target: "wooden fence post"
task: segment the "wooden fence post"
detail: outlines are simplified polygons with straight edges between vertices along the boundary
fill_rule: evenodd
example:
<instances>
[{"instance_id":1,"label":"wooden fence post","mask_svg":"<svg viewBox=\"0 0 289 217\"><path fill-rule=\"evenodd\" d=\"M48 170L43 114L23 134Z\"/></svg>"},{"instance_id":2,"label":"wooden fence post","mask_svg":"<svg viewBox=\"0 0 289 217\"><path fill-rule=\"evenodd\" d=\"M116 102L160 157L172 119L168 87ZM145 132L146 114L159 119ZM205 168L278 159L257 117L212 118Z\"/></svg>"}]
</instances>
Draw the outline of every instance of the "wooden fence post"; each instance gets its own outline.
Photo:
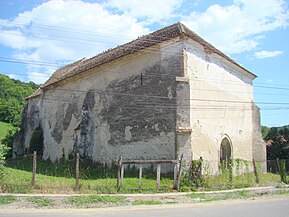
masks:
<instances>
[{"instance_id":1,"label":"wooden fence post","mask_svg":"<svg viewBox=\"0 0 289 217\"><path fill-rule=\"evenodd\" d=\"M160 189L160 179L161 169L161 165L159 164L157 164L157 173L156 188L159 189Z\"/></svg>"},{"instance_id":2,"label":"wooden fence post","mask_svg":"<svg viewBox=\"0 0 289 217\"><path fill-rule=\"evenodd\" d=\"M118 187L122 186L122 174L123 176L122 171L122 156L120 156L118 161L118 165L117 178L117 185Z\"/></svg>"},{"instance_id":3,"label":"wooden fence post","mask_svg":"<svg viewBox=\"0 0 289 217\"><path fill-rule=\"evenodd\" d=\"M32 181L31 183L32 187L35 187L35 181L36 173L37 159L37 153L35 150L33 153L33 160L32 164L33 162L32 169Z\"/></svg>"},{"instance_id":4,"label":"wooden fence post","mask_svg":"<svg viewBox=\"0 0 289 217\"><path fill-rule=\"evenodd\" d=\"M76 177L76 190L79 190L79 153L76 153L76 167L75 172L76 174L75 173Z\"/></svg>"},{"instance_id":5,"label":"wooden fence post","mask_svg":"<svg viewBox=\"0 0 289 217\"><path fill-rule=\"evenodd\" d=\"M178 179L177 190L179 190L181 182L182 170L182 164L183 154L182 154L179 161L179 170Z\"/></svg>"},{"instance_id":6,"label":"wooden fence post","mask_svg":"<svg viewBox=\"0 0 289 217\"><path fill-rule=\"evenodd\" d=\"M259 184L259 178L256 166L255 160L253 158L253 164L254 174L256 179L256 183Z\"/></svg>"},{"instance_id":7,"label":"wooden fence post","mask_svg":"<svg viewBox=\"0 0 289 217\"><path fill-rule=\"evenodd\" d=\"M138 186L140 190L142 187L142 164L140 164L139 173L139 179Z\"/></svg>"},{"instance_id":8,"label":"wooden fence post","mask_svg":"<svg viewBox=\"0 0 289 217\"><path fill-rule=\"evenodd\" d=\"M281 170L280 161L278 157L276 160L277 164L277 168L278 172L280 175L281 177Z\"/></svg>"},{"instance_id":9,"label":"wooden fence post","mask_svg":"<svg viewBox=\"0 0 289 217\"><path fill-rule=\"evenodd\" d=\"M179 164L175 163L174 166L174 174L173 189L176 190L177 190L177 165Z\"/></svg>"}]
</instances>

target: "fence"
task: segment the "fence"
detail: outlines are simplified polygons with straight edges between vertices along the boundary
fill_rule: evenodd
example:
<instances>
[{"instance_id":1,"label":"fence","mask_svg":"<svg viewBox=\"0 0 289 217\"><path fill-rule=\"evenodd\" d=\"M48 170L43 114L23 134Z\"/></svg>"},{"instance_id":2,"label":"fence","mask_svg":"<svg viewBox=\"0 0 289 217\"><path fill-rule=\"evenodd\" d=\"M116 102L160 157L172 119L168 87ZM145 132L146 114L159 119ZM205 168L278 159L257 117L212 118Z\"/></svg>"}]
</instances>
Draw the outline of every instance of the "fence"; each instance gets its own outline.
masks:
<instances>
[{"instance_id":1,"label":"fence","mask_svg":"<svg viewBox=\"0 0 289 217\"><path fill-rule=\"evenodd\" d=\"M83 177L86 181L88 179L92 180L100 178L117 178L117 182L115 186L119 189L119 187L123 186L124 172L126 167L124 166L136 165L140 166L138 174L139 179L138 186L140 190L142 187L142 177L144 170L143 165L156 165L156 189L160 189L162 168L161 165L168 164L173 164L174 166L173 184L172 189L177 189L180 184L180 179L182 171L182 157L177 160L124 160L121 158L114 164L111 165L111 169L109 166L104 166L100 164L94 165L93 163L88 166L90 167L84 167L84 160L80 159L79 153L76 153L75 158L70 160L63 161L63 164L68 164L66 167L60 167L66 170L65 174L63 174L63 177L68 178L75 178L74 190L79 190L81 186L82 181L81 180ZM45 169L47 162L50 168L55 164L56 170L59 166L59 161L53 164L43 160L37 156L36 151L32 155L28 155L24 158L28 160L25 164L30 164L27 162L32 162L32 166L23 165L19 165L14 168L29 171L30 166L32 174L31 185L33 188L37 187L37 182L40 182L37 179L37 174L41 175L56 176L61 176L59 172L52 173L50 170L45 173ZM132 177L134 173L135 167L129 172L129 176ZM103 175L95 176L96 170ZM151 175L153 171L148 169L144 172L148 172ZM91 172L87 172L90 168ZM33 158L31 161L29 159ZM69 171L67 175L67 171Z\"/></svg>"},{"instance_id":2,"label":"fence","mask_svg":"<svg viewBox=\"0 0 289 217\"><path fill-rule=\"evenodd\" d=\"M46 184L43 184L43 180L50 179L50 177L61 177L68 178L69 182L58 184L59 188L66 188L65 185L69 185L67 188L74 190L93 189L101 193L111 192L112 187L116 193L121 185L126 189L134 189L138 187L140 189L148 184L147 179L143 180L144 175L147 173L146 166L150 164L154 166L151 171L156 181L155 185L157 189L160 189L161 177L163 173L163 164L169 164L173 165L174 174L169 177L169 182L161 185L167 189L179 189L186 184L186 179L183 177L188 173L186 177L194 182L201 177L206 179L206 185L199 185L202 187L222 188L231 187L247 187L253 184L260 183L260 185L264 185L264 174L260 173L260 165L265 162L234 160L229 163L221 163L217 161L198 160L199 164L194 165L192 160L190 173L186 170L182 170L182 163L187 164L189 162L182 162L182 159L174 160L125 160L121 158L114 164L107 166L100 164L87 164L76 154L74 158L69 160L62 160L55 164L53 164L36 157L36 152L34 152L33 157L29 156L17 162L17 166L9 165L9 160L7 163L8 167L30 172L29 182L25 182L25 185L29 185L36 189L46 191ZM269 160L266 162L268 174L272 174L272 182L268 181L268 183L277 182L281 181L285 182L289 182L289 160L275 159L277 160ZM132 185L123 182L125 170L126 176L133 177L130 181L134 181L137 176L139 181ZM151 177L147 177L150 183L148 187L153 189L154 183ZM99 185L98 180L104 180L106 191L103 190L104 187ZM49 187L57 189L56 184L52 181ZM129 170L129 165L139 165L133 169ZM213 168L218 172L211 176ZM23 182L18 182L19 186L24 184ZM51 170L55 168L55 172Z\"/></svg>"},{"instance_id":3,"label":"fence","mask_svg":"<svg viewBox=\"0 0 289 217\"><path fill-rule=\"evenodd\" d=\"M153 165L157 165L156 188L160 190L161 170L161 164L173 164L174 166L174 174L173 189L177 190L179 188L181 175L182 171L182 161L183 155L182 155L179 160L123 160L121 156L119 157L118 164L118 169L117 184L120 188L123 184L124 173L125 167L124 165L133 165L138 164L140 165L139 170L139 179L138 186L141 190L142 186L142 177L143 165L148 164Z\"/></svg>"}]
</instances>

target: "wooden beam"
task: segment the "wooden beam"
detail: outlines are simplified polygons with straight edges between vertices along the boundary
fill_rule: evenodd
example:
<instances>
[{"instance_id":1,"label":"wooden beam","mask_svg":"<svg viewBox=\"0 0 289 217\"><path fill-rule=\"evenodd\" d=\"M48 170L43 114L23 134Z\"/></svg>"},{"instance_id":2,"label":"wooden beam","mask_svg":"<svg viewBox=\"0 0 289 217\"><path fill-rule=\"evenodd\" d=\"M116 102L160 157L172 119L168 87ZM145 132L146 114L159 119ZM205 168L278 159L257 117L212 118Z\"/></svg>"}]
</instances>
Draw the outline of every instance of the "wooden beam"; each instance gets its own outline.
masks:
<instances>
[{"instance_id":1,"label":"wooden beam","mask_svg":"<svg viewBox=\"0 0 289 217\"><path fill-rule=\"evenodd\" d=\"M178 163L178 160L124 160L123 159L122 164L158 164L173 163Z\"/></svg>"}]
</instances>

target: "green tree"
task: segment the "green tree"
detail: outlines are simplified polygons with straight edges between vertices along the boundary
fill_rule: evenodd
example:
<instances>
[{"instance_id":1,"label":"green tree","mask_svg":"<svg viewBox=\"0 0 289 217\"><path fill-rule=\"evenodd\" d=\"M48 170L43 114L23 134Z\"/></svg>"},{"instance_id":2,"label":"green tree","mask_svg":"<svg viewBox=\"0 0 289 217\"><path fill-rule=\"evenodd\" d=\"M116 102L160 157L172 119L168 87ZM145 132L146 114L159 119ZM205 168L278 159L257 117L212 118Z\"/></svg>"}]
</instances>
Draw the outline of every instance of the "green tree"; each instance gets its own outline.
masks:
<instances>
[{"instance_id":1,"label":"green tree","mask_svg":"<svg viewBox=\"0 0 289 217\"><path fill-rule=\"evenodd\" d=\"M12 157L13 145L13 140L15 135L18 131L18 129L13 129L15 130L9 130L5 137L0 142L1 143L7 147L5 155L6 160L7 159Z\"/></svg>"},{"instance_id":2,"label":"green tree","mask_svg":"<svg viewBox=\"0 0 289 217\"><path fill-rule=\"evenodd\" d=\"M272 127L268 133L265 139L265 140L270 141L271 144L267 146L267 156L268 160L275 160L276 158L283 159L289 159L289 133L288 126L285 126L281 127Z\"/></svg>"},{"instance_id":3,"label":"green tree","mask_svg":"<svg viewBox=\"0 0 289 217\"><path fill-rule=\"evenodd\" d=\"M26 103L26 99L25 98L33 93L33 92L40 86L32 82L26 83L18 80L12 79L7 76L0 74L0 121L1 121L12 124L14 126L19 126L20 124L21 115Z\"/></svg>"},{"instance_id":4,"label":"green tree","mask_svg":"<svg viewBox=\"0 0 289 217\"><path fill-rule=\"evenodd\" d=\"M266 138L267 135L270 130L270 128L266 126L261 126L262 137L265 138Z\"/></svg>"}]
</instances>

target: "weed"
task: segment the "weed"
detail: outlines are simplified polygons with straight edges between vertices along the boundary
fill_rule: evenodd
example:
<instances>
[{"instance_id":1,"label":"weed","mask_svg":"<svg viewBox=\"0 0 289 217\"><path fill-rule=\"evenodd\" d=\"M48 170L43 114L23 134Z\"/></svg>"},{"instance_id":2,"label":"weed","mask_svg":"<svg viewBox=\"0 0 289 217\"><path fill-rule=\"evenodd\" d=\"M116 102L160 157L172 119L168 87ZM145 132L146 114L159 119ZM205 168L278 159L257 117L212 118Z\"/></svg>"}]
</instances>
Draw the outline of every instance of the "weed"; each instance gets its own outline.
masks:
<instances>
[{"instance_id":1,"label":"weed","mask_svg":"<svg viewBox=\"0 0 289 217\"><path fill-rule=\"evenodd\" d=\"M14 196L0 196L0 205L7 204L9 204L16 201L18 199Z\"/></svg>"},{"instance_id":2,"label":"weed","mask_svg":"<svg viewBox=\"0 0 289 217\"><path fill-rule=\"evenodd\" d=\"M281 184L276 185L276 188L289 188L289 185L284 185L283 183Z\"/></svg>"},{"instance_id":3,"label":"weed","mask_svg":"<svg viewBox=\"0 0 289 217\"><path fill-rule=\"evenodd\" d=\"M65 202L68 204L74 205L79 207L87 204L100 203L120 203L125 201L125 197L121 196L105 196L95 195L91 195L89 196L73 196L68 198Z\"/></svg>"},{"instance_id":4,"label":"weed","mask_svg":"<svg viewBox=\"0 0 289 217\"><path fill-rule=\"evenodd\" d=\"M162 202L154 200L137 200L133 202L132 205L159 205L163 204Z\"/></svg>"},{"instance_id":5,"label":"weed","mask_svg":"<svg viewBox=\"0 0 289 217\"><path fill-rule=\"evenodd\" d=\"M248 191L242 190L244 191L230 192L225 193L209 194L192 194L188 196L195 199L200 199L201 202L206 202L220 200L237 199L242 199L251 197L251 196Z\"/></svg>"},{"instance_id":6,"label":"weed","mask_svg":"<svg viewBox=\"0 0 289 217\"><path fill-rule=\"evenodd\" d=\"M196 199L198 198L203 199L205 198L205 194L203 194L197 193L199 194L194 193L190 195L191 198Z\"/></svg>"},{"instance_id":7,"label":"weed","mask_svg":"<svg viewBox=\"0 0 289 217\"><path fill-rule=\"evenodd\" d=\"M47 207L53 205L53 200L49 198L47 198L35 196L36 197L28 197L26 198L28 202L32 202L33 203L38 207Z\"/></svg>"}]
</instances>

